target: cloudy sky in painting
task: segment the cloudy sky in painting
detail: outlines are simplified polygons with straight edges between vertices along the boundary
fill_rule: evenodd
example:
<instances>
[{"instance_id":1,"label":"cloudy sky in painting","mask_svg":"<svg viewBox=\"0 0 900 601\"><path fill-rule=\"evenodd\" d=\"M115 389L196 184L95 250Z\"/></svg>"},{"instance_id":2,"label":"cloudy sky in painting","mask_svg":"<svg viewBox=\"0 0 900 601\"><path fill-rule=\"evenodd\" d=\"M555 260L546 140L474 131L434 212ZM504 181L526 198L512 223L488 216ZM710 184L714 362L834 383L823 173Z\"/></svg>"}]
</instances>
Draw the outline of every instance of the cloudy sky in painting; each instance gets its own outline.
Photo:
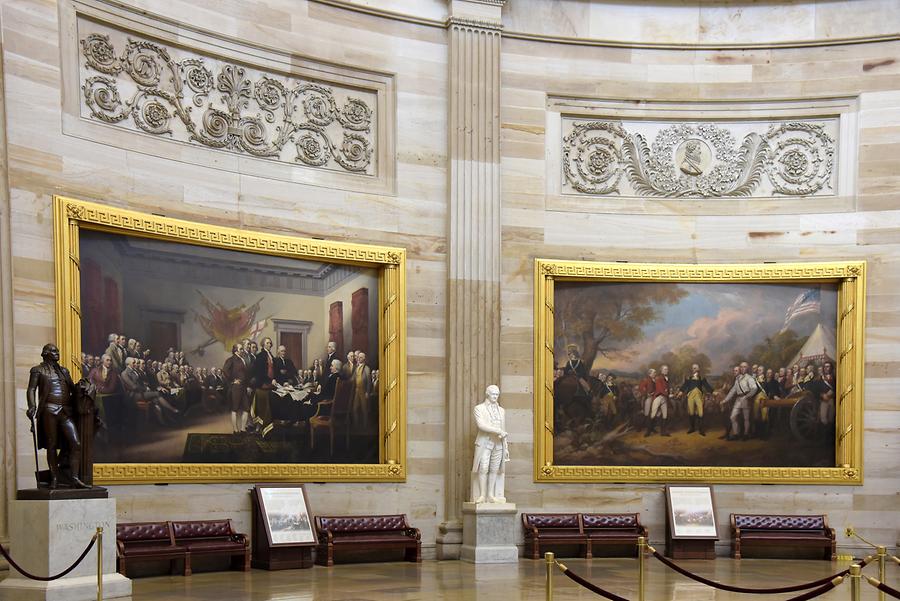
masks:
<instances>
[{"instance_id":1,"label":"cloudy sky in painting","mask_svg":"<svg viewBox=\"0 0 900 601\"><path fill-rule=\"evenodd\" d=\"M678 304L657 306L659 319L644 326L642 339L629 345L632 356L628 358L599 358L595 367L624 371L633 371L669 350L674 351L688 343L708 355L712 362L712 373L720 373L728 367L733 355L750 351L754 345L782 330L788 309L800 295L809 290L810 286L799 284L704 284L678 284L688 293ZM820 321L828 333L834 333L837 297L835 285L826 285L821 290L821 311L796 318L789 325L801 339L809 336ZM637 283L618 285L642 286Z\"/></svg>"}]
</instances>

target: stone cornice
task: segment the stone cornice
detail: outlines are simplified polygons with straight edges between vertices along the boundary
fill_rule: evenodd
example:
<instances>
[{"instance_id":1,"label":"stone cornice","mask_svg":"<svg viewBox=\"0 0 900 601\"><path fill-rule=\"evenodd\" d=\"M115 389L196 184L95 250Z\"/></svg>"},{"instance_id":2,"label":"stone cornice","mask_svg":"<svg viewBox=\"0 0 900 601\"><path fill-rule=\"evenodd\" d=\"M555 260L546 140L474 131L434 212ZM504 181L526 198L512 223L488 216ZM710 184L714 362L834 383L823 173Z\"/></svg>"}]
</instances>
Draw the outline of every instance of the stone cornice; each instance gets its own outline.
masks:
<instances>
[{"instance_id":1,"label":"stone cornice","mask_svg":"<svg viewBox=\"0 0 900 601\"><path fill-rule=\"evenodd\" d=\"M776 49L837 46L900 41L900 34L890 34L827 39L791 40L777 42L707 43L684 44L672 43L633 42L548 35L505 29L503 33L504 37L527 41L601 47L670 50L728 50ZM383 18L431 27L447 28L449 19L441 20L361 5L345 0L309 0L316 3ZM473 0L483 4L495 5L504 0Z\"/></svg>"},{"instance_id":2,"label":"stone cornice","mask_svg":"<svg viewBox=\"0 0 900 601\"><path fill-rule=\"evenodd\" d=\"M479 19L464 17L452 16L447 19L446 24L446 28L455 27L453 26L477 29L485 29L497 31L502 31L503 27L501 23L497 22Z\"/></svg>"}]
</instances>

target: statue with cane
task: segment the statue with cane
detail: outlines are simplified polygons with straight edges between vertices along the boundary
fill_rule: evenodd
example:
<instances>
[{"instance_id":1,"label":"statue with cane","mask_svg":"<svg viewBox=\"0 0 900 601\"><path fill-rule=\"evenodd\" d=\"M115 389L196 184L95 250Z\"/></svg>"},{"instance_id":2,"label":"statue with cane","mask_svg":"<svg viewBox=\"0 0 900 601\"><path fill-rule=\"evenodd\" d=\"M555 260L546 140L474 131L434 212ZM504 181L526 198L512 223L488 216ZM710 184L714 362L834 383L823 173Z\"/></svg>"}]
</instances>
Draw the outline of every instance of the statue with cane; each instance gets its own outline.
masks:
<instances>
[{"instance_id":1,"label":"statue with cane","mask_svg":"<svg viewBox=\"0 0 900 601\"><path fill-rule=\"evenodd\" d=\"M58 497L52 493L60 489L76 489L67 497L82 496L101 496L97 494L88 494L92 490L106 497L106 489L91 486L92 478L90 472L92 468L91 453L94 428L101 425L94 404L95 388L83 378L76 385L67 369L59 364L60 352L55 344L46 344L42 350L42 363L31 368L26 396L28 407L26 414L31 422L35 453L37 489L32 491L19 491L18 498ZM46 449L49 474L40 471L38 465L38 449ZM26 495L22 493L39 493Z\"/></svg>"}]
</instances>

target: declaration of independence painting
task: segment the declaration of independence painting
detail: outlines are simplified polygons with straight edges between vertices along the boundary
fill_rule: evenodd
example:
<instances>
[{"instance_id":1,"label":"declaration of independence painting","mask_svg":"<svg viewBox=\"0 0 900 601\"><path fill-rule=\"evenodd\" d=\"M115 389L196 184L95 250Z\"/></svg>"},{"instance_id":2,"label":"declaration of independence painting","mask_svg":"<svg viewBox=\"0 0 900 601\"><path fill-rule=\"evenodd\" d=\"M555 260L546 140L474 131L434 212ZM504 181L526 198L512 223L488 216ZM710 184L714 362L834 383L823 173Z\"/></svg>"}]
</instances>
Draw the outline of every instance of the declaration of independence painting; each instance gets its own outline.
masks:
<instances>
[{"instance_id":1,"label":"declaration of independence painting","mask_svg":"<svg viewBox=\"0 0 900 601\"><path fill-rule=\"evenodd\" d=\"M95 463L378 463L378 405L379 369L378 269L237 251L84 229L80 233L82 372L96 385L101 416L107 426L95 442Z\"/></svg>"},{"instance_id":2,"label":"declaration of independence painting","mask_svg":"<svg viewBox=\"0 0 900 601\"><path fill-rule=\"evenodd\" d=\"M554 423L553 454L556 465L660 466L811 467L835 466L836 335L838 292L836 283L687 283L558 281L554 291Z\"/></svg>"}]
</instances>

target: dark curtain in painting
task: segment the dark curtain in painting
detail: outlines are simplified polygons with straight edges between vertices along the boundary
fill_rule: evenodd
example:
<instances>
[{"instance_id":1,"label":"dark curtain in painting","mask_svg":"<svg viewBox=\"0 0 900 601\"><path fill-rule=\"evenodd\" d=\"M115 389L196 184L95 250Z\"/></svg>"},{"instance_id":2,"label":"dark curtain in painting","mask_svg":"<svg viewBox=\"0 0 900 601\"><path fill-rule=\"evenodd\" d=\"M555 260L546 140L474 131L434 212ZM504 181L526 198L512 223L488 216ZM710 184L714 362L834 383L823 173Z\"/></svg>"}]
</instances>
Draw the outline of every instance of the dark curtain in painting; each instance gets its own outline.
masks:
<instances>
[{"instance_id":1,"label":"dark curtain in painting","mask_svg":"<svg viewBox=\"0 0 900 601\"><path fill-rule=\"evenodd\" d=\"M108 332L104 332L102 319L103 305L103 286L101 268L94 260L86 259L81 264L81 305L83 321L88 326L82 330L82 348L85 352L93 355L101 353L106 347L107 337Z\"/></svg>"},{"instance_id":2,"label":"dark curtain in painting","mask_svg":"<svg viewBox=\"0 0 900 601\"><path fill-rule=\"evenodd\" d=\"M329 310L329 341L335 342L336 346L336 351L342 362L345 355L344 346L343 319L343 303L339 301L331 303Z\"/></svg>"},{"instance_id":3,"label":"dark curtain in painting","mask_svg":"<svg viewBox=\"0 0 900 601\"><path fill-rule=\"evenodd\" d=\"M368 288L361 288L352 293L351 306L351 314L352 346L354 350L360 350L369 355L369 313Z\"/></svg>"},{"instance_id":4,"label":"dark curtain in painting","mask_svg":"<svg viewBox=\"0 0 900 601\"><path fill-rule=\"evenodd\" d=\"M119 286L117 281L111 277L106 277L104 280L104 301L103 305L104 321L104 329L107 334L112 333L123 334L122 329L122 321L119 294Z\"/></svg>"}]
</instances>

